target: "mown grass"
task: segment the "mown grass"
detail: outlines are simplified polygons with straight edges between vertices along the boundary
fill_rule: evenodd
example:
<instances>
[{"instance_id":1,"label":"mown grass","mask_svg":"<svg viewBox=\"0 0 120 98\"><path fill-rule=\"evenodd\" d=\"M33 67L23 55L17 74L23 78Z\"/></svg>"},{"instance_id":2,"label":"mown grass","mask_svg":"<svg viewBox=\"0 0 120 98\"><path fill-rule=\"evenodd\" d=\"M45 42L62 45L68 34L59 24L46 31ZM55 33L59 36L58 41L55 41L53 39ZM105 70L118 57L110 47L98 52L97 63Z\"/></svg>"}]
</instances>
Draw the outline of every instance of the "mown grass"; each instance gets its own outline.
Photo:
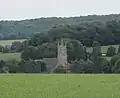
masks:
<instances>
[{"instance_id":1,"label":"mown grass","mask_svg":"<svg viewBox=\"0 0 120 98\"><path fill-rule=\"evenodd\" d=\"M0 60L5 60L6 61L12 59L21 60L21 53L0 53Z\"/></svg>"},{"instance_id":2,"label":"mown grass","mask_svg":"<svg viewBox=\"0 0 120 98\"><path fill-rule=\"evenodd\" d=\"M120 98L120 75L102 75L104 74L98 75L84 75L66 74L26 74L22 74L6 75L2 75L4 74L0 75L0 98Z\"/></svg>"}]
</instances>

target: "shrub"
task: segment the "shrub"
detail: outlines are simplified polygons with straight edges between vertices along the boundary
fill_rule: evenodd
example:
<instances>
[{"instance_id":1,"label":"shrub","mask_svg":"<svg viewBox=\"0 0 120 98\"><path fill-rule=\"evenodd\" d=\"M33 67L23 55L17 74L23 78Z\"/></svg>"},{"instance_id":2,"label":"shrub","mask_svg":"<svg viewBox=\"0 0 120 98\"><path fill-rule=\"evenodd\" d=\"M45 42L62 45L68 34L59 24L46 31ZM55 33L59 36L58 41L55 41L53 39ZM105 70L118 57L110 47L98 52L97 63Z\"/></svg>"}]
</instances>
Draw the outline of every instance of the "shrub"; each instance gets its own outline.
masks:
<instances>
[{"instance_id":1,"label":"shrub","mask_svg":"<svg viewBox=\"0 0 120 98\"><path fill-rule=\"evenodd\" d=\"M5 49L4 47L2 52L5 53L9 53L9 49L5 47Z\"/></svg>"},{"instance_id":2,"label":"shrub","mask_svg":"<svg viewBox=\"0 0 120 98\"><path fill-rule=\"evenodd\" d=\"M0 46L0 52L2 52L4 47L1 45Z\"/></svg>"},{"instance_id":3,"label":"shrub","mask_svg":"<svg viewBox=\"0 0 120 98\"><path fill-rule=\"evenodd\" d=\"M120 53L120 46L119 44L118 53Z\"/></svg>"},{"instance_id":4,"label":"shrub","mask_svg":"<svg viewBox=\"0 0 120 98\"><path fill-rule=\"evenodd\" d=\"M115 64L112 68L112 72L115 73L120 73L120 59L118 59Z\"/></svg>"},{"instance_id":5,"label":"shrub","mask_svg":"<svg viewBox=\"0 0 120 98\"><path fill-rule=\"evenodd\" d=\"M112 67L113 66L114 66L117 60L120 59L120 55L116 55L112 57L110 62Z\"/></svg>"},{"instance_id":6,"label":"shrub","mask_svg":"<svg viewBox=\"0 0 120 98\"><path fill-rule=\"evenodd\" d=\"M116 49L115 48L111 46L112 47L109 47L107 52L107 56L114 56L116 54L115 51Z\"/></svg>"},{"instance_id":7,"label":"shrub","mask_svg":"<svg viewBox=\"0 0 120 98\"><path fill-rule=\"evenodd\" d=\"M56 73L66 73L66 68L63 66L59 66L53 71Z\"/></svg>"}]
</instances>

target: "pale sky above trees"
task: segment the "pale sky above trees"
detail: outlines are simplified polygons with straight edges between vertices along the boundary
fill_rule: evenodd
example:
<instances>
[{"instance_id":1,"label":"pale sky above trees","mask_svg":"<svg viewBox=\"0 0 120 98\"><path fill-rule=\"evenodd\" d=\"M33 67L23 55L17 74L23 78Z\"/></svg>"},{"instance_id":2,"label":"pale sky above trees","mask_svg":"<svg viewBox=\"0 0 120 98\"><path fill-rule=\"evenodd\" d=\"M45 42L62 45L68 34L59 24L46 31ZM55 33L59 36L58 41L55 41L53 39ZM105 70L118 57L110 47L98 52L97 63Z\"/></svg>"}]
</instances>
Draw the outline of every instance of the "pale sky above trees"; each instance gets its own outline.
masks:
<instances>
[{"instance_id":1,"label":"pale sky above trees","mask_svg":"<svg viewBox=\"0 0 120 98\"><path fill-rule=\"evenodd\" d=\"M98 14L117 14L115 13L119 14L120 12L120 5L119 7L120 1L118 0L0 0L0 20L16 20L27 19L34 18L47 17L66 16L64 17L73 16L87 15Z\"/></svg>"}]
</instances>

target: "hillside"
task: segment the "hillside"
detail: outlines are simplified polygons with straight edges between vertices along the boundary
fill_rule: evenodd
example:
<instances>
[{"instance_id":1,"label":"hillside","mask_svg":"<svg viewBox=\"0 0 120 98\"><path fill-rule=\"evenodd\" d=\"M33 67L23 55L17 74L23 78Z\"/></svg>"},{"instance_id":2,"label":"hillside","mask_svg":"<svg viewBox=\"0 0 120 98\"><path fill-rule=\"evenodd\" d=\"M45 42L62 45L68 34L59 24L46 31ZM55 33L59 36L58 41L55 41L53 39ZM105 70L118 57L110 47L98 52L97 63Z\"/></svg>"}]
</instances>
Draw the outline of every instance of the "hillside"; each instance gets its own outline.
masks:
<instances>
[{"instance_id":1,"label":"hillside","mask_svg":"<svg viewBox=\"0 0 120 98\"><path fill-rule=\"evenodd\" d=\"M77 25L83 23L96 22L100 22L105 23L112 20L120 20L120 14L113 14L111 15L104 15L100 16L94 15L85 16L77 17L61 18L52 17L50 18L43 18L27 20L17 21L0 21L0 39L23 39L31 37L35 34L38 33L44 32L48 32L53 26L61 24L68 25Z\"/></svg>"}]
</instances>

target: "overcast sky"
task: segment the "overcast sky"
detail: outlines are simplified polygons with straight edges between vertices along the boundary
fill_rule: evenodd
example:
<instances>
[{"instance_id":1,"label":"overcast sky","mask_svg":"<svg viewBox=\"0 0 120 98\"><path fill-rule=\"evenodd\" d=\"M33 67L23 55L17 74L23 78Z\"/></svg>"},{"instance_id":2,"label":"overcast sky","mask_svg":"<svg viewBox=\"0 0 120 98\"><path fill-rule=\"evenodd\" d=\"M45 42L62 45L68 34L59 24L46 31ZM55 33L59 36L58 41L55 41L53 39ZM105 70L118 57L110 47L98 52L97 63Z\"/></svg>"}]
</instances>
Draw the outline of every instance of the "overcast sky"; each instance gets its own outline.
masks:
<instances>
[{"instance_id":1,"label":"overcast sky","mask_svg":"<svg viewBox=\"0 0 120 98\"><path fill-rule=\"evenodd\" d=\"M20 20L34 18L45 17L66 16L64 17L73 16L87 15L98 14L111 14L120 13L120 0L0 0L0 20Z\"/></svg>"}]
</instances>

